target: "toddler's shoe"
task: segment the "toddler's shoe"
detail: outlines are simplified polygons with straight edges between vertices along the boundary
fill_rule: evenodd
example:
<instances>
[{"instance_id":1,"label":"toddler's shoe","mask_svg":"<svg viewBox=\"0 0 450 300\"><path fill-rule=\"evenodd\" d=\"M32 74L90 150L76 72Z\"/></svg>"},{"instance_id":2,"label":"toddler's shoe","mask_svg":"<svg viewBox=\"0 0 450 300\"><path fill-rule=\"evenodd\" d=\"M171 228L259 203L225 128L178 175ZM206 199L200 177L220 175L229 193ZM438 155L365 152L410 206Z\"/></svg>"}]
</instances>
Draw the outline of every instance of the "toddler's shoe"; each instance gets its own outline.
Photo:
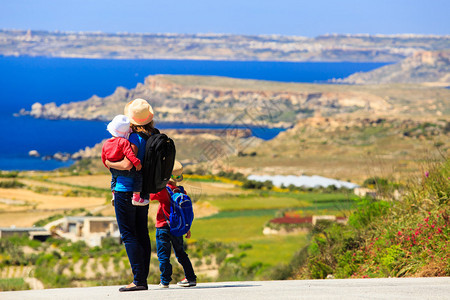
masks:
<instances>
[{"instance_id":1,"label":"toddler's shoe","mask_svg":"<svg viewBox=\"0 0 450 300\"><path fill-rule=\"evenodd\" d=\"M140 205L144 206L149 205L149 202L151 202L147 199L140 198L140 203L143 203Z\"/></svg>"},{"instance_id":2,"label":"toddler's shoe","mask_svg":"<svg viewBox=\"0 0 450 300\"><path fill-rule=\"evenodd\" d=\"M134 193L133 196L132 200L132 204L136 206L144 206L149 204L149 200L140 198L140 194L138 193Z\"/></svg>"},{"instance_id":3,"label":"toddler's shoe","mask_svg":"<svg viewBox=\"0 0 450 300\"><path fill-rule=\"evenodd\" d=\"M160 282L158 286L160 288L169 288L169 285L166 285L161 282Z\"/></svg>"}]
</instances>

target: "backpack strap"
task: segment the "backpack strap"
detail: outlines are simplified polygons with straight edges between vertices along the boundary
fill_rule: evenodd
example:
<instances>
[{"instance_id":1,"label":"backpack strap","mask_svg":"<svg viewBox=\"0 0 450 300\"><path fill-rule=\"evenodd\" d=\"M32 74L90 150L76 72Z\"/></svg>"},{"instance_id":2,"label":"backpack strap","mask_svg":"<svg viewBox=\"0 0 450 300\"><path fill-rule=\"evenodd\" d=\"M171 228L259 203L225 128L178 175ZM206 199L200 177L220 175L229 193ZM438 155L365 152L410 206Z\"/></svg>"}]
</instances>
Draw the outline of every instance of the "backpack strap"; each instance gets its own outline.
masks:
<instances>
[{"instance_id":1,"label":"backpack strap","mask_svg":"<svg viewBox=\"0 0 450 300\"><path fill-rule=\"evenodd\" d=\"M170 227L170 222L166 215L164 211L163 210L163 214L169 227Z\"/></svg>"},{"instance_id":2,"label":"backpack strap","mask_svg":"<svg viewBox=\"0 0 450 300\"><path fill-rule=\"evenodd\" d=\"M146 141L147 141L150 136L151 135L146 134L148 133L142 132L138 132L137 134Z\"/></svg>"},{"instance_id":3,"label":"backpack strap","mask_svg":"<svg viewBox=\"0 0 450 300\"><path fill-rule=\"evenodd\" d=\"M166 186L166 190L168 191L169 195L169 196L171 199L174 194L174 193L170 187L168 186ZM170 222L166 215L164 211L163 210L163 214L165 218L167 223L169 226L170 228ZM184 188L181 186L178 187L183 194L184 192ZM172 206L172 202L170 198L169 200L171 203Z\"/></svg>"},{"instance_id":4,"label":"backpack strap","mask_svg":"<svg viewBox=\"0 0 450 300\"><path fill-rule=\"evenodd\" d=\"M145 132L137 132L138 135L145 140L148 140L149 137L154 134L160 134L160 131L156 128L155 128L152 130L154 131L149 134Z\"/></svg>"},{"instance_id":5,"label":"backpack strap","mask_svg":"<svg viewBox=\"0 0 450 300\"><path fill-rule=\"evenodd\" d=\"M173 191L170 187L166 186L166 188L169 193L170 197L172 197L175 193L179 193L180 192L184 194L184 188L181 186L177 186L177 188ZM180 191L178 192L174 192L174 191L178 190Z\"/></svg>"},{"instance_id":6,"label":"backpack strap","mask_svg":"<svg viewBox=\"0 0 450 300\"><path fill-rule=\"evenodd\" d=\"M174 193L170 187L166 186L166 190L168 191L170 197L171 197L175 194Z\"/></svg>"},{"instance_id":7,"label":"backpack strap","mask_svg":"<svg viewBox=\"0 0 450 300\"><path fill-rule=\"evenodd\" d=\"M171 188L170 187L166 186L166 190L168 191L170 199L172 197L174 193L173 192ZM163 209L163 214L169 227L170 227L170 222ZM171 202L171 199L168 200Z\"/></svg>"}]
</instances>

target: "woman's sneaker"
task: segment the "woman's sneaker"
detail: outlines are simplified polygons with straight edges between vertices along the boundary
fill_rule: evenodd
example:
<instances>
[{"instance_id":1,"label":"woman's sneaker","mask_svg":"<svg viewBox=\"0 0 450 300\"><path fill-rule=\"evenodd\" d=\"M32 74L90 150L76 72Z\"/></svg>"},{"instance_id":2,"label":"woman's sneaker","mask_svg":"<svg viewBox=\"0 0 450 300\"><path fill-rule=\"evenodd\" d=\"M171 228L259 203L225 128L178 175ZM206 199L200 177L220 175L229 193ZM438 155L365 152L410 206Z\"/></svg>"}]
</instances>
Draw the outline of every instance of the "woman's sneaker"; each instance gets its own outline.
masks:
<instances>
[{"instance_id":1,"label":"woman's sneaker","mask_svg":"<svg viewBox=\"0 0 450 300\"><path fill-rule=\"evenodd\" d=\"M185 278L176 284L179 286L186 287L191 287L196 286L196 281L189 281Z\"/></svg>"}]
</instances>

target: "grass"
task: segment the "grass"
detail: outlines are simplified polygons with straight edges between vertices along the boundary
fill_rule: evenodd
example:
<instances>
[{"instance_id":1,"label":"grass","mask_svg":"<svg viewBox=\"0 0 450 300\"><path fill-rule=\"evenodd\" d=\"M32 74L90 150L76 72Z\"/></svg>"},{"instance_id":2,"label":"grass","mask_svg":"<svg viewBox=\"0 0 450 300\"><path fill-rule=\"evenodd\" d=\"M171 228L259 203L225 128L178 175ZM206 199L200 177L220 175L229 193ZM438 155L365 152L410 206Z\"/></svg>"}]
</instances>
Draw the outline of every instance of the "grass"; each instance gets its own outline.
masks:
<instances>
[{"instance_id":1,"label":"grass","mask_svg":"<svg viewBox=\"0 0 450 300\"><path fill-rule=\"evenodd\" d=\"M307 234L297 234L295 235L280 235L268 236L263 238L252 240L248 243L252 245L252 248L245 251L247 255L242 261L244 265L250 265L257 262L261 262L273 266L280 264L287 264L292 258L293 254L307 244Z\"/></svg>"},{"instance_id":2,"label":"grass","mask_svg":"<svg viewBox=\"0 0 450 300\"><path fill-rule=\"evenodd\" d=\"M266 266L275 266L281 264L288 264L295 252L307 245L307 234L265 236L262 233L265 223L273 218L280 209L294 209L305 214L348 214L355 204L354 200L344 193L330 194L294 192L253 191L248 194L242 195L223 195L207 197L207 201L219 208L219 213L207 217L196 219L193 224L192 229L193 239L205 239L209 241L216 241L249 245L249 249L243 250L245 254L241 262L243 267L249 267L257 263L262 263Z\"/></svg>"},{"instance_id":3,"label":"grass","mask_svg":"<svg viewBox=\"0 0 450 300\"><path fill-rule=\"evenodd\" d=\"M251 216L227 218L195 219L191 229L192 233L192 238L197 239L205 239L211 241L234 242L238 242L240 243L245 242L251 239L263 237L262 231L265 223L274 216L267 215L265 216Z\"/></svg>"},{"instance_id":4,"label":"grass","mask_svg":"<svg viewBox=\"0 0 450 300\"><path fill-rule=\"evenodd\" d=\"M210 241L218 241L228 243L233 243L242 244L249 247L242 252L246 254L242 260L242 266L247 267L260 262L265 265L272 266L289 263L294 253L305 246L307 242L307 235L303 233L288 235L272 235L266 236L262 234L264 224L274 216L271 214L258 216L252 215L241 216L198 219L194 221L192 228L192 241L203 239Z\"/></svg>"},{"instance_id":5,"label":"grass","mask_svg":"<svg viewBox=\"0 0 450 300\"><path fill-rule=\"evenodd\" d=\"M292 198L287 198L281 199L272 196L254 195L243 196L239 195L235 196L231 195L226 197L222 197L208 198L208 200L211 204L215 206L221 211L242 210L265 209L278 209L292 207L300 207L309 206L309 204Z\"/></svg>"},{"instance_id":6,"label":"grass","mask_svg":"<svg viewBox=\"0 0 450 300\"><path fill-rule=\"evenodd\" d=\"M26 290L30 289L28 285L24 280L23 278L0 278L0 291L11 291Z\"/></svg>"},{"instance_id":7,"label":"grass","mask_svg":"<svg viewBox=\"0 0 450 300\"><path fill-rule=\"evenodd\" d=\"M201 218L201 220L215 219L228 218L244 217L257 216L266 216L273 217L278 210L279 209L261 209L257 210L242 210L226 211L222 211L216 214L209 216Z\"/></svg>"},{"instance_id":8,"label":"grass","mask_svg":"<svg viewBox=\"0 0 450 300\"><path fill-rule=\"evenodd\" d=\"M221 211L248 210L263 210L289 208L300 208L335 209L343 208L347 209L353 201L349 199L349 196L345 194L330 194L308 193L291 193L269 192L255 192L245 195L222 195L206 197L203 201L207 201L218 208Z\"/></svg>"}]
</instances>

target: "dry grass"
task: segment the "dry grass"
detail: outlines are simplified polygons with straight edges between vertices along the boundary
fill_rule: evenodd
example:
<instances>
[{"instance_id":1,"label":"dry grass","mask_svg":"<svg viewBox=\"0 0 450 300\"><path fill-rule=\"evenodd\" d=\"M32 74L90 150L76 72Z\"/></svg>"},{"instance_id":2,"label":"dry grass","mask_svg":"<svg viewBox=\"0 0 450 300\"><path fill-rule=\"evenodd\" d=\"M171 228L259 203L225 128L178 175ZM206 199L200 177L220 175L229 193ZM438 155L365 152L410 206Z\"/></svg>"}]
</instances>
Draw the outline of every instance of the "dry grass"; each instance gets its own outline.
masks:
<instances>
[{"instance_id":1,"label":"dry grass","mask_svg":"<svg viewBox=\"0 0 450 300\"><path fill-rule=\"evenodd\" d=\"M432 262L426 265L418 272L413 276L416 277L442 277L447 275L446 270L447 266L448 267L446 263L441 261L441 262L434 260Z\"/></svg>"},{"instance_id":2,"label":"dry grass","mask_svg":"<svg viewBox=\"0 0 450 300\"><path fill-rule=\"evenodd\" d=\"M77 176L57 177L53 178L52 181L57 182L74 185L81 186L89 187L104 188L109 188L111 179L111 175L98 174L100 175L91 175Z\"/></svg>"},{"instance_id":3,"label":"dry grass","mask_svg":"<svg viewBox=\"0 0 450 300\"><path fill-rule=\"evenodd\" d=\"M0 227L8 227L12 226L23 227L30 227L36 222L42 219L44 219L53 215L57 212L53 211L29 211L13 212L9 211L7 212L0 212Z\"/></svg>"},{"instance_id":4,"label":"dry grass","mask_svg":"<svg viewBox=\"0 0 450 300\"><path fill-rule=\"evenodd\" d=\"M36 193L32 191L28 190L20 189L0 189L1 198L16 200L22 200L27 202L31 206L35 208L40 210L71 209L82 208L89 209L104 205L106 199L95 197L68 197Z\"/></svg>"},{"instance_id":5,"label":"dry grass","mask_svg":"<svg viewBox=\"0 0 450 300\"><path fill-rule=\"evenodd\" d=\"M12 225L19 226L31 226L37 221L48 217L52 215L79 208L83 208L89 211L97 209L105 204L105 199L102 197L66 197L58 195L52 195L36 193L30 190L22 189L6 189L0 188L0 198L8 200L6 203L0 203L0 226L4 227L8 227ZM13 203L25 203L19 205Z\"/></svg>"},{"instance_id":6,"label":"dry grass","mask_svg":"<svg viewBox=\"0 0 450 300\"><path fill-rule=\"evenodd\" d=\"M23 227L31 226L37 221L53 215L79 208L83 208L93 213L99 213L105 216L115 216L114 208L111 205L105 204L105 197L67 197L60 195L41 194L28 189L8 189L0 188L0 222L0 227L8 227L12 225ZM19 181L25 184L29 187L44 187L61 193L71 189L69 186L62 185L57 183L69 184L82 187L109 188L110 175L101 174L97 175L73 176L66 176L57 173L52 177L53 173L42 174L52 182L47 182L34 179L30 177L26 178L20 178ZM187 191L194 199L198 199L205 195L238 194L242 191L231 184L210 182L198 182L186 180L182 183ZM211 215L218 212L217 208L207 202L199 202L194 205L194 212L196 217L202 217ZM152 202L149 211L149 218L155 220L158 207L158 202ZM13 179L2 179L4 181Z\"/></svg>"}]
</instances>

